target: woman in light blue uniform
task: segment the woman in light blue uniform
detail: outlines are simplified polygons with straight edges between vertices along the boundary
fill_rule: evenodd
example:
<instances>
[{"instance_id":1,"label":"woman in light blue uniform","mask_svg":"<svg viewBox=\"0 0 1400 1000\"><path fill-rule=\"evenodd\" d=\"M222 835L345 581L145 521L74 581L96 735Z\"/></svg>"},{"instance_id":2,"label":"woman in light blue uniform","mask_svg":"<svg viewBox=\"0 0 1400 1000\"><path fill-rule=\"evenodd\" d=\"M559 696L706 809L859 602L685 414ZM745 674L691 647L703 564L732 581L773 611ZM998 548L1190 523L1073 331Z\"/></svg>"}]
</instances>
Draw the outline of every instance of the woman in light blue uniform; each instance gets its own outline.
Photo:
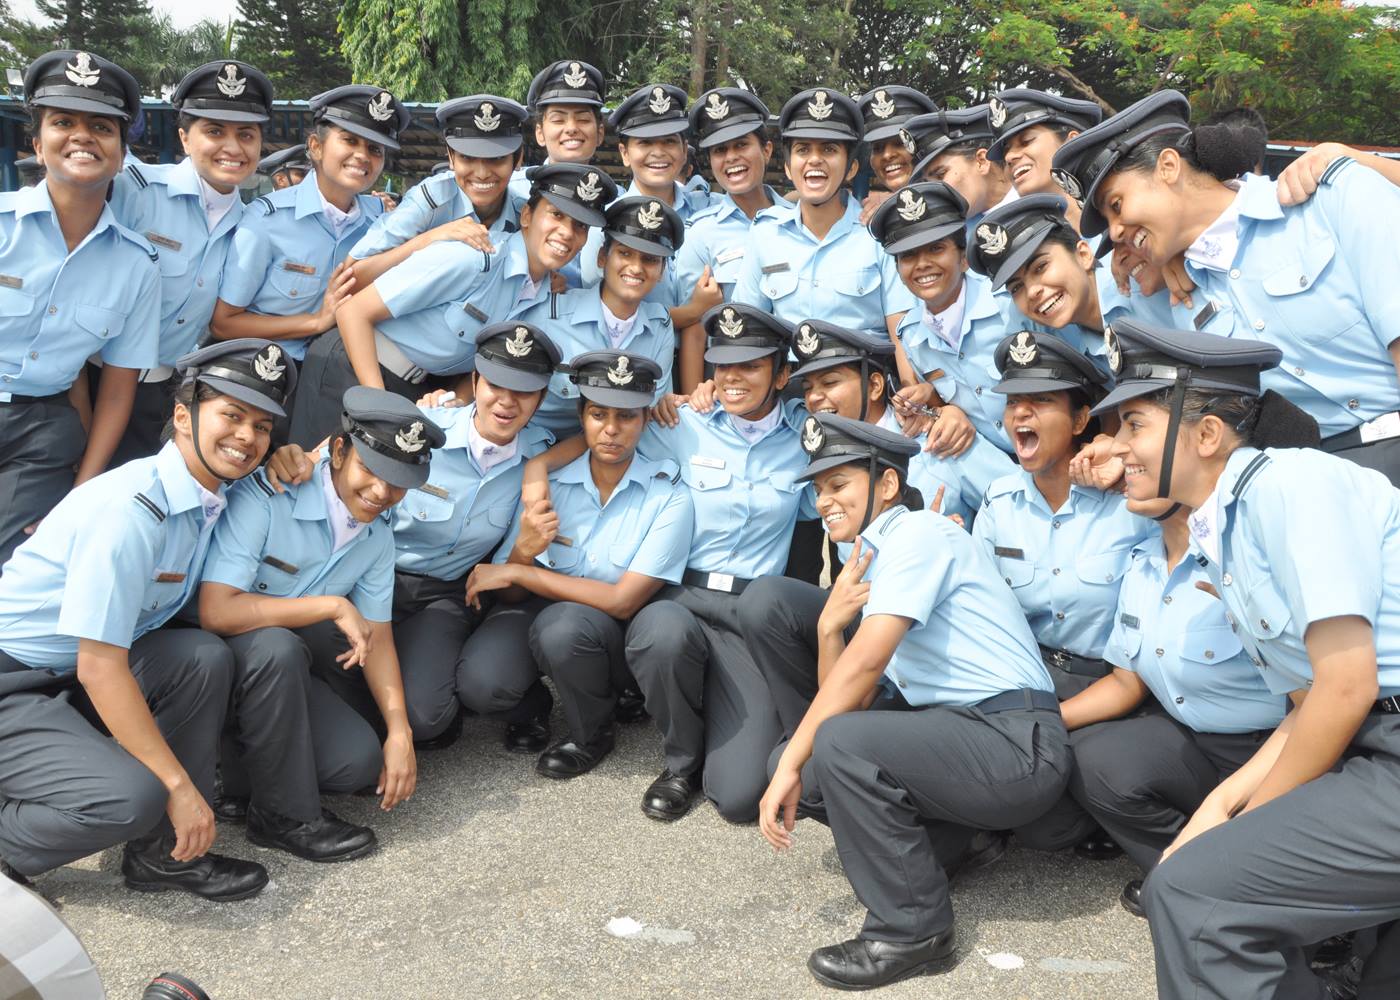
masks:
<instances>
[{"instance_id":1,"label":"woman in light blue uniform","mask_svg":"<svg viewBox=\"0 0 1400 1000\"><path fill-rule=\"evenodd\" d=\"M991 161L1003 164L1008 179L1020 197L1038 194L1059 194L1061 190L1057 177L1052 172L1055 153L1069 140L1100 122L1103 117L1103 109L1096 102L1066 98L1033 89L1019 88L1000 92L988 101L988 119L994 138L986 153ZM1079 227L1079 207L1076 203L1068 208L1071 226L1077 231Z\"/></svg>"},{"instance_id":2,"label":"woman in light blue uniform","mask_svg":"<svg viewBox=\"0 0 1400 1000\"><path fill-rule=\"evenodd\" d=\"M158 364L141 373L131 418L114 458L118 463L156 453L170 410L170 397L177 384L172 366L175 360L194 349L207 335L233 233L244 211L239 187L258 169L263 124L269 121L273 95L272 83L255 67L232 59L208 63L188 73L179 83L170 101L179 113L179 135L187 158L176 164L129 164L115 180L109 203L122 224L145 236L158 253L161 278L160 337Z\"/></svg>"},{"instance_id":3,"label":"woman in light blue uniform","mask_svg":"<svg viewBox=\"0 0 1400 1000\"><path fill-rule=\"evenodd\" d=\"M1006 175L1004 164L988 159L988 148L994 137L988 118L989 108L986 103L961 109L942 110L910 119L904 126L915 142L913 177L915 182L926 181L944 182L961 196L967 204L966 214L970 227L974 227L986 212L1019 197Z\"/></svg>"},{"instance_id":4,"label":"woman in light blue uniform","mask_svg":"<svg viewBox=\"0 0 1400 1000\"><path fill-rule=\"evenodd\" d=\"M239 341L209 347L179 360L183 381L176 395L170 439L157 456L133 461L72 491L19 550L0 580L0 857L22 875L34 875L127 841L120 868L128 886L147 892L181 889L215 901L242 899L258 893L269 879L262 865L208 853L216 834L212 800L219 738L228 704L233 658L223 641L199 629L161 629L195 595L212 532L225 506L225 485L255 471L267 450L274 421L295 384L295 370L277 345L262 341Z\"/></svg>"},{"instance_id":5,"label":"woman in light blue uniform","mask_svg":"<svg viewBox=\"0 0 1400 1000\"><path fill-rule=\"evenodd\" d=\"M914 180L915 152L905 125L916 116L935 111L937 106L928 96L910 87L884 84L876 87L857 99L857 106L863 117L863 142L866 147L872 187L863 200L863 216L868 219L875 209L900 189Z\"/></svg>"},{"instance_id":6,"label":"woman in light blue uniform","mask_svg":"<svg viewBox=\"0 0 1400 1000\"><path fill-rule=\"evenodd\" d=\"M530 115L536 147L545 151L544 165L565 163L590 164L604 136L605 121L602 112L605 102L606 82L601 72L589 63L575 60L558 60L540 70L529 84L525 104ZM511 180L511 192L522 198L528 198L531 184L524 169L517 168ZM577 283L577 269L572 267L571 283Z\"/></svg>"},{"instance_id":7,"label":"woman in light blue uniform","mask_svg":"<svg viewBox=\"0 0 1400 1000\"><path fill-rule=\"evenodd\" d=\"M394 539L388 516L407 490L426 483L430 454L444 442L441 430L408 401L382 390L354 386L344 394L342 427L307 482L279 491L257 475L232 492L228 511L215 532L199 595L200 622L227 641L236 662L222 767L221 817L246 822L250 841L315 862L337 862L362 857L378 843L371 828L346 822L321 805L321 794L376 790L386 811L413 795L416 763L391 624Z\"/></svg>"},{"instance_id":8,"label":"woman in light blue uniform","mask_svg":"<svg viewBox=\"0 0 1400 1000\"><path fill-rule=\"evenodd\" d=\"M571 165L532 168L532 195L521 216L521 231L506 237L492 255L455 240L437 242L419 251L356 294L340 311L339 345L325 360L321 383L330 388L358 383L389 389L407 397L419 394L430 375L458 375L472 371L476 336L485 326L524 317L531 308L551 301L550 274L572 260L583 247L589 228L604 225L603 208L617 191L610 178L596 169ZM321 406L306 414L299 444L314 443L337 416L325 395ZM459 379L455 389L462 401L470 401L471 379Z\"/></svg>"},{"instance_id":9,"label":"woman in light blue uniform","mask_svg":"<svg viewBox=\"0 0 1400 1000\"><path fill-rule=\"evenodd\" d=\"M680 584L690 551L694 518L690 492L679 480L678 464L670 460L651 461L636 455L660 374L659 366L645 356L617 351L595 351L576 356L566 367L578 388L583 434L589 452L549 475L549 491L556 527L551 533L522 535L519 517L491 565L479 564L468 579L468 602L495 590L507 601L525 599L512 613L503 604L491 617L509 612L515 627L496 631L489 650L481 642L492 631L489 619L468 642L464 657L519 658L552 678L561 700L569 734L546 749L535 766L540 775L556 779L572 778L593 769L613 749L619 695L636 687L625 658L625 634L633 615L664 586Z\"/></svg>"},{"instance_id":10,"label":"woman in light blue uniform","mask_svg":"<svg viewBox=\"0 0 1400 1000\"><path fill-rule=\"evenodd\" d=\"M1265 373L1265 384L1294 402L1318 421L1325 449L1387 474L1393 483L1400 482L1400 405L1400 283L1395 280L1394 232L1400 225L1400 189L1344 157L1327 169L1315 194L1303 204L1281 209L1274 180L1248 172L1251 154L1227 126L1189 128L1189 103L1177 92L1154 94L1071 142L1057 155L1056 165L1071 176L1085 202L1085 235L1106 231L1115 243L1127 243L1160 268L1182 253L1197 290L1192 296L1197 311L1173 324L1223 335L1263 338L1283 349L1283 364Z\"/></svg>"},{"instance_id":11,"label":"woman in light blue uniform","mask_svg":"<svg viewBox=\"0 0 1400 1000\"><path fill-rule=\"evenodd\" d=\"M1157 531L1151 521L1128 511L1120 495L1070 484L1069 463L1090 428L1090 408L1102 395L1110 377L1066 342L1050 335L1023 332L1007 337L997 349L996 360L1003 377L994 390L1006 396L1005 421L1021 468L990 485L972 530L975 538L985 547L1018 600L1036 637L1060 698L1070 697L1110 671L1102 657L1113 623L1121 581L1128 568L1134 547Z\"/></svg>"},{"instance_id":12,"label":"woman in light blue uniform","mask_svg":"<svg viewBox=\"0 0 1400 1000\"><path fill-rule=\"evenodd\" d=\"M629 197L616 200L605 211L604 239L598 253L603 278L597 285L550 296L521 315L521 319L545 330L566 359L598 350L625 350L631 355L649 358L662 372L653 382L656 403L669 392L676 341L672 322L666 307L649 299L649 294L663 278L669 262L687 234L679 215L656 199ZM560 371L551 380L550 387L533 420L560 440L578 433L580 426L579 404L582 384L574 380L570 371Z\"/></svg>"},{"instance_id":13,"label":"woman in light blue uniform","mask_svg":"<svg viewBox=\"0 0 1400 1000\"><path fill-rule=\"evenodd\" d=\"M808 705L790 740L772 754L772 777L759 809L760 830L776 849L789 848L799 809L830 825L846 876L868 912L860 935L812 952L807 967L822 984L844 989L869 989L914 976L946 971L956 960L956 938L948 883L955 873L996 858L969 852L975 832L1011 829L1033 820L1059 799L1073 763L1050 680L1013 596L977 543L943 516L904 506L906 462L918 445L887 431L833 415L810 417L801 437L811 460L801 477L815 479L819 508L833 541L856 543L821 615L820 687L805 681Z\"/></svg>"},{"instance_id":14,"label":"woman in light blue uniform","mask_svg":"<svg viewBox=\"0 0 1400 1000\"><path fill-rule=\"evenodd\" d=\"M154 249L141 237L121 225L105 201L113 178L121 170L127 124L140 108L139 85L125 70L88 52L51 52L30 64L25 73L26 106L31 115L34 153L44 163L46 178L34 187L0 195L0 566L73 485L88 480L105 470L127 423L139 373L156 365L159 333L159 276ZM96 353L110 372L100 385L90 420L85 417L88 397L83 364ZM67 154L80 150L90 155L79 158Z\"/></svg>"},{"instance_id":15,"label":"woman in light blue uniform","mask_svg":"<svg viewBox=\"0 0 1400 1000\"><path fill-rule=\"evenodd\" d=\"M1366 960L1358 996L1391 997L1400 986L1400 816L1394 804L1400 797L1400 494L1378 473L1311 449L1257 449L1260 431L1297 421L1298 409L1275 393L1261 393L1264 371L1280 362L1281 349L1261 342L1124 324L1116 390L1100 405L1117 407L1122 423L1115 450L1127 469L1126 489L1134 500L1163 496L1192 508L1192 557L1206 569L1236 636L1272 691L1293 701L1289 715L1253 757L1205 798L1144 884L1143 898L1154 941L1160 997L1321 997L1323 988L1309 969L1303 949L1330 936L1380 926L1380 939Z\"/></svg>"}]
</instances>

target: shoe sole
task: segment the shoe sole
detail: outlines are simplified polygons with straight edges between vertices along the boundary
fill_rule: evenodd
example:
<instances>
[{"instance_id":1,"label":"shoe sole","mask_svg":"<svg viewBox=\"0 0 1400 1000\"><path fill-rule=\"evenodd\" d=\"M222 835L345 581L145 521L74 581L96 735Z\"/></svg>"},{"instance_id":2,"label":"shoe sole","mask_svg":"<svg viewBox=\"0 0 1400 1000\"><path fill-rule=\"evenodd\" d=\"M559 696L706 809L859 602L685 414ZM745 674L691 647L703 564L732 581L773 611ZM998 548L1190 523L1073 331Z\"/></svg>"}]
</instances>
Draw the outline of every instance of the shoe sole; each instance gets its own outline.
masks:
<instances>
[{"instance_id":1,"label":"shoe sole","mask_svg":"<svg viewBox=\"0 0 1400 1000\"><path fill-rule=\"evenodd\" d=\"M1006 839L1000 839L997 843L969 857L952 872L947 874L950 884L956 880L990 867L1003 860L1008 850Z\"/></svg>"},{"instance_id":2,"label":"shoe sole","mask_svg":"<svg viewBox=\"0 0 1400 1000\"><path fill-rule=\"evenodd\" d=\"M1125 895L1120 894L1119 901L1123 909L1135 917L1141 919L1146 919L1146 915L1144 909L1139 905L1132 904Z\"/></svg>"},{"instance_id":3,"label":"shoe sole","mask_svg":"<svg viewBox=\"0 0 1400 1000\"><path fill-rule=\"evenodd\" d=\"M134 891L152 894L173 891L182 891L203 899L213 902L234 902L248 899L260 893L268 885L266 880L254 888L239 893L220 895L205 895L183 886L158 883L138 882L124 876L124 883L126 887Z\"/></svg>"},{"instance_id":4,"label":"shoe sole","mask_svg":"<svg viewBox=\"0 0 1400 1000\"><path fill-rule=\"evenodd\" d=\"M291 849L286 846L256 834L249 830L246 835L250 842L262 848L280 851L309 862L326 864L346 862L364 857L374 852L378 846L377 840L345 852L334 855L311 856Z\"/></svg>"},{"instance_id":5,"label":"shoe sole","mask_svg":"<svg viewBox=\"0 0 1400 1000\"><path fill-rule=\"evenodd\" d=\"M684 811L676 813L668 812L651 808L644 804L641 806L641 810L644 815L651 819L663 822L674 822L684 817L690 810L689 804Z\"/></svg>"},{"instance_id":6,"label":"shoe sole","mask_svg":"<svg viewBox=\"0 0 1400 1000\"><path fill-rule=\"evenodd\" d=\"M884 987L913 978L942 974L952 969L958 963L959 954L955 951L947 957L930 961L914 967L889 979L876 984L851 984L830 978L812 968L809 961L809 971L817 981L828 987L848 992L867 991Z\"/></svg>"}]
</instances>

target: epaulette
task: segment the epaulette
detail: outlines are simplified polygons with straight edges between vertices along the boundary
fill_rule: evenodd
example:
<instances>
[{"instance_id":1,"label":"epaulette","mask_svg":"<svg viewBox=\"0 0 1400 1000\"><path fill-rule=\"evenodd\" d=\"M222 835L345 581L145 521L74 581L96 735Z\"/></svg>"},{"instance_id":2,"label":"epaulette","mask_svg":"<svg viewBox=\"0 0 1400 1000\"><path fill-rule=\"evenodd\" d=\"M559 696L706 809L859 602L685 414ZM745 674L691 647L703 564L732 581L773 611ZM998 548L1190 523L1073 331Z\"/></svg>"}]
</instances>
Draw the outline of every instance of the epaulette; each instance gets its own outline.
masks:
<instances>
[{"instance_id":1,"label":"epaulette","mask_svg":"<svg viewBox=\"0 0 1400 1000\"><path fill-rule=\"evenodd\" d=\"M1355 162L1350 156L1342 156L1333 160L1328 166L1318 181L1319 185L1330 185L1337 176L1350 164Z\"/></svg>"},{"instance_id":2,"label":"epaulette","mask_svg":"<svg viewBox=\"0 0 1400 1000\"><path fill-rule=\"evenodd\" d=\"M276 210L276 207L268 195L264 195L254 199L254 204L261 204L268 215Z\"/></svg>"},{"instance_id":3,"label":"epaulette","mask_svg":"<svg viewBox=\"0 0 1400 1000\"><path fill-rule=\"evenodd\" d=\"M157 523L163 522L166 518L166 514L157 503L143 493L138 492L134 495L133 499L150 514L154 517Z\"/></svg>"},{"instance_id":4,"label":"epaulette","mask_svg":"<svg viewBox=\"0 0 1400 1000\"><path fill-rule=\"evenodd\" d=\"M992 498L1013 494L1024 489L1024 481L1019 474L1013 473L1000 477L988 485L984 498L984 506L989 506Z\"/></svg>"},{"instance_id":5,"label":"epaulette","mask_svg":"<svg viewBox=\"0 0 1400 1000\"><path fill-rule=\"evenodd\" d=\"M276 495L276 491L266 479L266 471L264 467L257 470L248 478L257 488L270 498Z\"/></svg>"},{"instance_id":6,"label":"epaulette","mask_svg":"<svg viewBox=\"0 0 1400 1000\"><path fill-rule=\"evenodd\" d=\"M1272 460L1267 453L1260 451L1249 463L1241 473L1233 488L1233 494L1236 499L1242 497L1249 485L1256 479L1258 475Z\"/></svg>"},{"instance_id":7,"label":"epaulette","mask_svg":"<svg viewBox=\"0 0 1400 1000\"><path fill-rule=\"evenodd\" d=\"M149 182L135 164L128 164L125 168L128 173L137 184L143 189L149 186Z\"/></svg>"},{"instance_id":8,"label":"epaulette","mask_svg":"<svg viewBox=\"0 0 1400 1000\"><path fill-rule=\"evenodd\" d=\"M143 251L152 262L158 262L159 258L158 251L144 236L119 223L113 227L119 235L133 243Z\"/></svg>"},{"instance_id":9,"label":"epaulette","mask_svg":"<svg viewBox=\"0 0 1400 1000\"><path fill-rule=\"evenodd\" d=\"M657 468L653 478L665 480L674 486L680 479L680 466L670 459L660 459L655 462Z\"/></svg>"},{"instance_id":10,"label":"epaulette","mask_svg":"<svg viewBox=\"0 0 1400 1000\"><path fill-rule=\"evenodd\" d=\"M716 201L712 201L710 204L696 211L691 216L687 228L706 218L717 215L722 207L722 202Z\"/></svg>"}]
</instances>

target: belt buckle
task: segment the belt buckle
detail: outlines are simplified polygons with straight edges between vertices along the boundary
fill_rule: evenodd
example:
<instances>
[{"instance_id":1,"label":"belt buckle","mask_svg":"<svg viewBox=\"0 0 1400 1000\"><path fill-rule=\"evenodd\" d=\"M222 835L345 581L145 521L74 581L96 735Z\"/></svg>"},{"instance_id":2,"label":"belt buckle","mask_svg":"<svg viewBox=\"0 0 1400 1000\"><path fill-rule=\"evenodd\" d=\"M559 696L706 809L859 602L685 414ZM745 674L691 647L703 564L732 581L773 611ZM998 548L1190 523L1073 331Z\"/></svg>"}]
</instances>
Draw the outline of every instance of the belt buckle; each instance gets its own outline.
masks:
<instances>
[{"instance_id":1,"label":"belt buckle","mask_svg":"<svg viewBox=\"0 0 1400 1000\"><path fill-rule=\"evenodd\" d=\"M1393 696L1377 700L1375 708L1384 714L1395 715L1400 715L1400 696Z\"/></svg>"},{"instance_id":2,"label":"belt buckle","mask_svg":"<svg viewBox=\"0 0 1400 1000\"><path fill-rule=\"evenodd\" d=\"M1067 669L1067 665L1071 662L1071 658L1069 654L1062 650L1056 649L1052 649L1049 657L1053 665L1061 669Z\"/></svg>"},{"instance_id":3,"label":"belt buckle","mask_svg":"<svg viewBox=\"0 0 1400 1000\"><path fill-rule=\"evenodd\" d=\"M733 575L720 573L710 572L707 577L707 581L706 585L707 589L728 593L732 593L735 579Z\"/></svg>"}]
</instances>

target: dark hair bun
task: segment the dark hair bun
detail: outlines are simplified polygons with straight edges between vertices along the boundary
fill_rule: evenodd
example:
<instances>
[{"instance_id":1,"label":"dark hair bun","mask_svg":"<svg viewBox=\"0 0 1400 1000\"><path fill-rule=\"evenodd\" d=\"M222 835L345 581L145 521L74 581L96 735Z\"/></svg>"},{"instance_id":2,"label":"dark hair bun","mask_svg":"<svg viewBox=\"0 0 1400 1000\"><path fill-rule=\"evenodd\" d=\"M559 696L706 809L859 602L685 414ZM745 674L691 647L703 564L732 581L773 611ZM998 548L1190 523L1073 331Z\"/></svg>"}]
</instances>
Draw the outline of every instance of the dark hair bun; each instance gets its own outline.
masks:
<instances>
[{"instance_id":1,"label":"dark hair bun","mask_svg":"<svg viewBox=\"0 0 1400 1000\"><path fill-rule=\"evenodd\" d=\"M1276 391L1268 389L1259 400L1253 412L1240 430L1250 445L1259 448L1317 448L1322 440L1316 420Z\"/></svg>"},{"instance_id":2,"label":"dark hair bun","mask_svg":"<svg viewBox=\"0 0 1400 1000\"><path fill-rule=\"evenodd\" d=\"M1264 134L1258 129L1251 126L1221 124L1200 125L1193 129L1187 141L1191 155L1200 168L1222 181L1234 179L1252 170L1256 165L1259 153L1266 141Z\"/></svg>"}]
</instances>

